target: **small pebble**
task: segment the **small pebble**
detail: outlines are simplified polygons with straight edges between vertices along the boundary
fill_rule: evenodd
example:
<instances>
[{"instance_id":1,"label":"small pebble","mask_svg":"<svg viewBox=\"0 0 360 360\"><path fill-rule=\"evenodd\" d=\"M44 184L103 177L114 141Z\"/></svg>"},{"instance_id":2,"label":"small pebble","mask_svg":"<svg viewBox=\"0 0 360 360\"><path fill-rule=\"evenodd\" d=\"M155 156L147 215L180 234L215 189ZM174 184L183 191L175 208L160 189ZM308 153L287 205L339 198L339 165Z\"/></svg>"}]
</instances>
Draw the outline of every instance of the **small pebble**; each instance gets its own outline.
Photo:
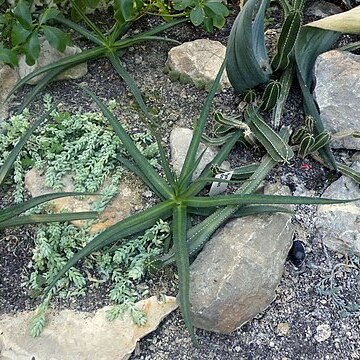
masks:
<instances>
[{"instance_id":1,"label":"small pebble","mask_svg":"<svg viewBox=\"0 0 360 360\"><path fill-rule=\"evenodd\" d=\"M319 342L322 342L328 339L331 335L331 328L329 324L320 324L322 325L318 325L316 329L315 340Z\"/></svg>"},{"instance_id":2,"label":"small pebble","mask_svg":"<svg viewBox=\"0 0 360 360\"><path fill-rule=\"evenodd\" d=\"M290 328L288 323L279 323L277 326L277 332L279 336L286 336L288 334L289 330L289 328Z\"/></svg>"}]
</instances>

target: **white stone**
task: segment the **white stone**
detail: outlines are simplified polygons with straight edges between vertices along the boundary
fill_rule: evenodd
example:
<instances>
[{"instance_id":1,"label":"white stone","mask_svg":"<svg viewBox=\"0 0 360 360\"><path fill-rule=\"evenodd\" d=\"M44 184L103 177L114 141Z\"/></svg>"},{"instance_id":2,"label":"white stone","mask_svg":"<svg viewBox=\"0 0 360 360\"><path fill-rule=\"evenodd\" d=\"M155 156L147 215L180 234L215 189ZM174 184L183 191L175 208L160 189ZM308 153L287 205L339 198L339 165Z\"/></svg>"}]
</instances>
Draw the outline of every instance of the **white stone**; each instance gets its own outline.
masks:
<instances>
[{"instance_id":1,"label":"white stone","mask_svg":"<svg viewBox=\"0 0 360 360\"><path fill-rule=\"evenodd\" d=\"M169 52L166 64L166 68L181 80L188 82L189 80L199 87L209 88L215 79L218 72L225 57L226 47L217 41L205 39L200 39L189 42L186 42L181 45L172 48ZM231 86L227 76L224 72L221 79L220 84L221 89Z\"/></svg>"},{"instance_id":2,"label":"white stone","mask_svg":"<svg viewBox=\"0 0 360 360\"><path fill-rule=\"evenodd\" d=\"M316 221L315 223L320 238L325 245L335 251L345 254L356 254L360 257L360 201L341 204L323 205L318 206ZM326 198L343 199L353 199L360 198L360 192L359 185L346 176L343 176L328 187L325 191L322 197ZM360 171L360 161L356 161L351 168Z\"/></svg>"},{"instance_id":3,"label":"white stone","mask_svg":"<svg viewBox=\"0 0 360 360\"><path fill-rule=\"evenodd\" d=\"M185 160L186 154L190 144L193 135L193 131L187 128L175 128L171 131L170 138L171 160L172 166L174 170L176 175L179 175ZM218 151L215 147L207 147L201 143L196 156L200 156L205 149L205 151L199 164L197 168L194 173L193 180L199 177L201 173L209 162L211 162L216 155ZM228 164L226 163L221 167L228 168Z\"/></svg>"},{"instance_id":4,"label":"white stone","mask_svg":"<svg viewBox=\"0 0 360 360\"><path fill-rule=\"evenodd\" d=\"M177 308L176 299L172 297L166 297L166 301L160 304L154 296L148 299L138 302L137 306L145 312L148 319L147 323L141 327L134 324L128 313L123 318L112 321L107 321L105 314L109 307L102 308L93 314L68 310L63 310L58 313L51 313L47 318L47 323L43 332L39 337L34 338L29 335L29 323L35 312L24 312L13 315L8 314L0 316L0 359L5 360L113 360L125 360L129 358L139 339L156 329L160 322L170 313Z\"/></svg>"},{"instance_id":5,"label":"white stone","mask_svg":"<svg viewBox=\"0 0 360 360\"><path fill-rule=\"evenodd\" d=\"M331 334L331 328L329 324L319 324L316 329L316 333L314 336L314 337L317 342L321 342L325 341L330 338Z\"/></svg>"},{"instance_id":6,"label":"white stone","mask_svg":"<svg viewBox=\"0 0 360 360\"><path fill-rule=\"evenodd\" d=\"M26 63L24 54L19 57L19 74L21 79L23 78L32 72L38 69L55 62L69 56L75 55L81 53L81 49L76 46L67 46L64 52L62 53L51 46L47 40L43 40L41 43L41 48L40 55L34 65L30 66ZM57 76L55 80L79 79L87 73L87 66L86 62L70 68ZM28 84L34 85L43 78L47 74L42 74L28 81Z\"/></svg>"}]
</instances>

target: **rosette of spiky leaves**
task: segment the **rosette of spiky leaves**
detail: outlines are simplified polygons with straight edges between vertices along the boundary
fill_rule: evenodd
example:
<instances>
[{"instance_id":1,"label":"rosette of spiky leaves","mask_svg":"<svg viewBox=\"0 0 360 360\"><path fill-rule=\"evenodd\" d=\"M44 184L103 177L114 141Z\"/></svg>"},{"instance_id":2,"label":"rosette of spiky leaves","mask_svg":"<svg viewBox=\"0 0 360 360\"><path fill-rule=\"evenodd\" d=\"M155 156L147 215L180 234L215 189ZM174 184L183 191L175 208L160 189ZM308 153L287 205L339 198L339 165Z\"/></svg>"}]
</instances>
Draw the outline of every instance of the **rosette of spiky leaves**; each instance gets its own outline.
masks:
<instances>
[{"instance_id":1,"label":"rosette of spiky leaves","mask_svg":"<svg viewBox=\"0 0 360 360\"><path fill-rule=\"evenodd\" d=\"M98 97L88 90L84 90L101 109L128 152L131 160L122 159L122 163L137 174L159 197L161 201L157 204L122 220L104 231L96 237L74 255L51 281L43 295L45 299L57 282L65 273L81 259L102 248L140 233L156 223L159 218L164 219L172 218L172 248L168 254L160 259L155 263L159 266L174 262L176 263L179 280L179 295L181 312L192 339L196 344L196 339L189 304L189 256L196 253L216 230L220 226L232 216L244 216L256 213L280 211L284 209L277 207L272 207L273 204L316 203L339 203L350 200L338 200L285 196L273 196L257 194L252 194L266 175L277 163L270 156L266 156L250 178L235 195L220 195L212 197L198 195L208 183L222 181L212 176L212 166L221 164L226 158L240 136L241 130L237 130L203 171L198 179L193 180L193 175L201 159L197 155L202 135L211 109L212 101L216 93L225 64L223 64L212 86L195 127L180 175L175 176L164 156L164 150L159 150L162 155L162 163L166 178L162 178L139 151L121 124ZM134 94L151 125L152 119L137 89ZM206 219L192 226L191 214L202 214ZM286 134L280 134L281 138L285 141Z\"/></svg>"},{"instance_id":2,"label":"rosette of spiky leaves","mask_svg":"<svg viewBox=\"0 0 360 360\"><path fill-rule=\"evenodd\" d=\"M82 212L72 213L50 214L40 214L20 215L35 207L48 201L67 196L74 196L83 195L86 193L72 192L60 192L40 196L32 198L22 203L5 208L0 209L0 230L5 228L30 224L53 222L57 222L77 220L92 219L96 218L98 212ZM21 151L24 145L39 125L45 121L53 109L53 108L35 121L21 138L6 158L0 169L0 186L3 185L4 181L10 172L14 162Z\"/></svg>"}]
</instances>

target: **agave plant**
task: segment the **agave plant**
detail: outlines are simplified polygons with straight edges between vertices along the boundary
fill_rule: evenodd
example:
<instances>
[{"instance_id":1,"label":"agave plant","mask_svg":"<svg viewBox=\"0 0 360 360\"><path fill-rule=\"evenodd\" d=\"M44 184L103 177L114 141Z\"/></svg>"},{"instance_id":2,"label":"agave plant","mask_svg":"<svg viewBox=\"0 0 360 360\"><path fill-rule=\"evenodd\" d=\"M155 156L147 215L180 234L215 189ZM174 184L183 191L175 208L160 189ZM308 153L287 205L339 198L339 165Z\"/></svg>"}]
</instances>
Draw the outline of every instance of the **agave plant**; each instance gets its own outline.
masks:
<instances>
[{"instance_id":1,"label":"agave plant","mask_svg":"<svg viewBox=\"0 0 360 360\"><path fill-rule=\"evenodd\" d=\"M35 197L16 205L10 207L0 208L0 231L6 228L29 224L52 222L59 222L76 220L93 219L97 218L97 212L80 212L72 213L50 214L38 214L20 215L25 212L43 203L62 197L84 195L84 193L72 192L59 192ZM25 143L40 124L44 122L53 109L51 109L37 120L36 120L22 137L7 157L0 168L0 186L2 186L6 178L10 172L13 164Z\"/></svg>"},{"instance_id":2,"label":"agave plant","mask_svg":"<svg viewBox=\"0 0 360 360\"><path fill-rule=\"evenodd\" d=\"M161 219L171 219L172 235L172 248L165 254L154 261L152 265L158 267L176 263L179 279L179 303L184 320L194 343L197 343L191 318L189 300L189 276L190 256L197 254L216 229L230 218L266 212L289 211L273 204L324 204L345 202L350 200L337 200L302 197L262 195L253 193L271 169L281 161L287 161L291 155L287 142L290 132L285 128L277 134L260 124L257 111L249 111L248 116L263 137L268 139L269 152L278 154L277 161L269 154L248 175L252 174L247 180L234 194L213 196L199 195L208 183L222 181L213 177L213 169L221 165L241 135L241 130L235 131L215 157L206 167L198 178L192 181L193 175L202 157L197 155L202 134L204 130L215 94L225 65L224 62L213 84L195 126L192 138L180 175L175 176L166 158L164 149L160 148L163 171L165 178L161 177L138 150L121 124L98 97L89 90L84 90L100 108L129 153L129 159L120 158L122 164L139 176L158 197L160 202L149 208L134 214L110 227L96 237L74 255L52 280L44 292L43 299L47 299L50 292L62 276L81 259L102 248L131 237L147 229ZM151 127L152 120L138 90L133 94L147 117ZM200 223L193 224L193 214L204 217Z\"/></svg>"}]
</instances>

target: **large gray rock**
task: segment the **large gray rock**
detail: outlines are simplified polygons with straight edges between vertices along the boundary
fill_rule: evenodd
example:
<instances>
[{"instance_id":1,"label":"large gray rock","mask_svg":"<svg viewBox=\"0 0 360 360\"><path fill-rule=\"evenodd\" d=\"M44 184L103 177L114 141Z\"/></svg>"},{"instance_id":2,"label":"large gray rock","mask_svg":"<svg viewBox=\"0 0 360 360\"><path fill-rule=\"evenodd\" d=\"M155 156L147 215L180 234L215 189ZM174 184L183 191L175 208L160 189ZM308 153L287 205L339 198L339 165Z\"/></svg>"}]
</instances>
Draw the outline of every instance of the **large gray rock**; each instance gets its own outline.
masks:
<instances>
[{"instance_id":1,"label":"large gray rock","mask_svg":"<svg viewBox=\"0 0 360 360\"><path fill-rule=\"evenodd\" d=\"M360 55L356 55L346 52L334 51L330 51L319 56L315 65L315 71L316 81L315 96L318 103L325 128L334 134L331 146L334 148L343 148L360 150L360 138L356 138L352 136L353 133L360 130L360 109L359 105L360 99Z\"/></svg>"},{"instance_id":2,"label":"large gray rock","mask_svg":"<svg viewBox=\"0 0 360 360\"><path fill-rule=\"evenodd\" d=\"M11 68L10 66L6 65L0 63L0 122L4 120L8 117L8 110L9 104L4 102L6 98L12 89L19 79L19 76L16 70Z\"/></svg>"},{"instance_id":3,"label":"large gray rock","mask_svg":"<svg viewBox=\"0 0 360 360\"><path fill-rule=\"evenodd\" d=\"M343 204L327 205L322 205L318 207L316 225L321 240L326 246L335 251L345 254L356 254L360 257L360 201ZM359 185L346 176L343 176L328 187L322 196L323 198L350 199L360 198L360 192ZM358 171L360 170L360 160L354 163L352 168Z\"/></svg>"},{"instance_id":4,"label":"large gray rock","mask_svg":"<svg viewBox=\"0 0 360 360\"><path fill-rule=\"evenodd\" d=\"M193 135L193 131L187 128L178 128L180 127L172 129L170 136L170 140L171 158L172 166L176 174L179 175L181 171L186 155L188 149ZM207 147L203 144L200 144L199 149L197 156L199 156L206 148L206 150L197 168L194 173L193 179L198 178L205 167L217 154L217 149L214 147ZM228 164L226 162L223 167L227 168Z\"/></svg>"},{"instance_id":5,"label":"large gray rock","mask_svg":"<svg viewBox=\"0 0 360 360\"><path fill-rule=\"evenodd\" d=\"M98 310L95 314L65 310L55 314L49 314L45 328L40 337L34 338L29 335L29 323L35 312L25 312L14 315L0 315L0 360L29 360L33 359L40 360L125 360L129 358L139 339L157 328L162 319L177 308L176 299L172 297L166 297L165 302L159 303L155 296L148 299L138 302L137 306L145 312L148 320L144 326L138 326L134 324L129 314L125 315L123 319L118 319L110 322L106 318L106 312L109 307Z\"/></svg>"},{"instance_id":6,"label":"large gray rock","mask_svg":"<svg viewBox=\"0 0 360 360\"><path fill-rule=\"evenodd\" d=\"M67 46L64 52L62 53L51 46L47 40L44 40L41 44L41 49L39 57L33 66L26 65L25 57L24 55L20 56L19 61L19 74L21 78L23 78L32 72L40 68L55 62L69 56L81 53L81 49L76 46ZM79 79L87 73L87 63L82 63L65 71L57 76L55 80ZM43 78L46 74L42 74L28 81L28 84L34 85Z\"/></svg>"},{"instance_id":7,"label":"large gray rock","mask_svg":"<svg viewBox=\"0 0 360 360\"><path fill-rule=\"evenodd\" d=\"M175 80L179 79L181 81L194 83L197 87L204 88L209 88L215 79L222 63L225 57L226 47L217 41L205 39L200 39L184 43L171 49L168 54L168 58L166 62L166 70L170 72L171 78ZM224 73L221 79L220 86L221 89L231 86L226 74Z\"/></svg>"},{"instance_id":8,"label":"large gray rock","mask_svg":"<svg viewBox=\"0 0 360 360\"><path fill-rule=\"evenodd\" d=\"M273 300L275 296L275 290L280 281L287 255L292 244L293 228L290 214L284 214L251 216L230 221L219 231L213 236L191 266L190 300L194 326L208 330L221 333L228 333L233 331L265 309ZM276 193L272 188L271 191L272 195Z\"/></svg>"}]
</instances>

